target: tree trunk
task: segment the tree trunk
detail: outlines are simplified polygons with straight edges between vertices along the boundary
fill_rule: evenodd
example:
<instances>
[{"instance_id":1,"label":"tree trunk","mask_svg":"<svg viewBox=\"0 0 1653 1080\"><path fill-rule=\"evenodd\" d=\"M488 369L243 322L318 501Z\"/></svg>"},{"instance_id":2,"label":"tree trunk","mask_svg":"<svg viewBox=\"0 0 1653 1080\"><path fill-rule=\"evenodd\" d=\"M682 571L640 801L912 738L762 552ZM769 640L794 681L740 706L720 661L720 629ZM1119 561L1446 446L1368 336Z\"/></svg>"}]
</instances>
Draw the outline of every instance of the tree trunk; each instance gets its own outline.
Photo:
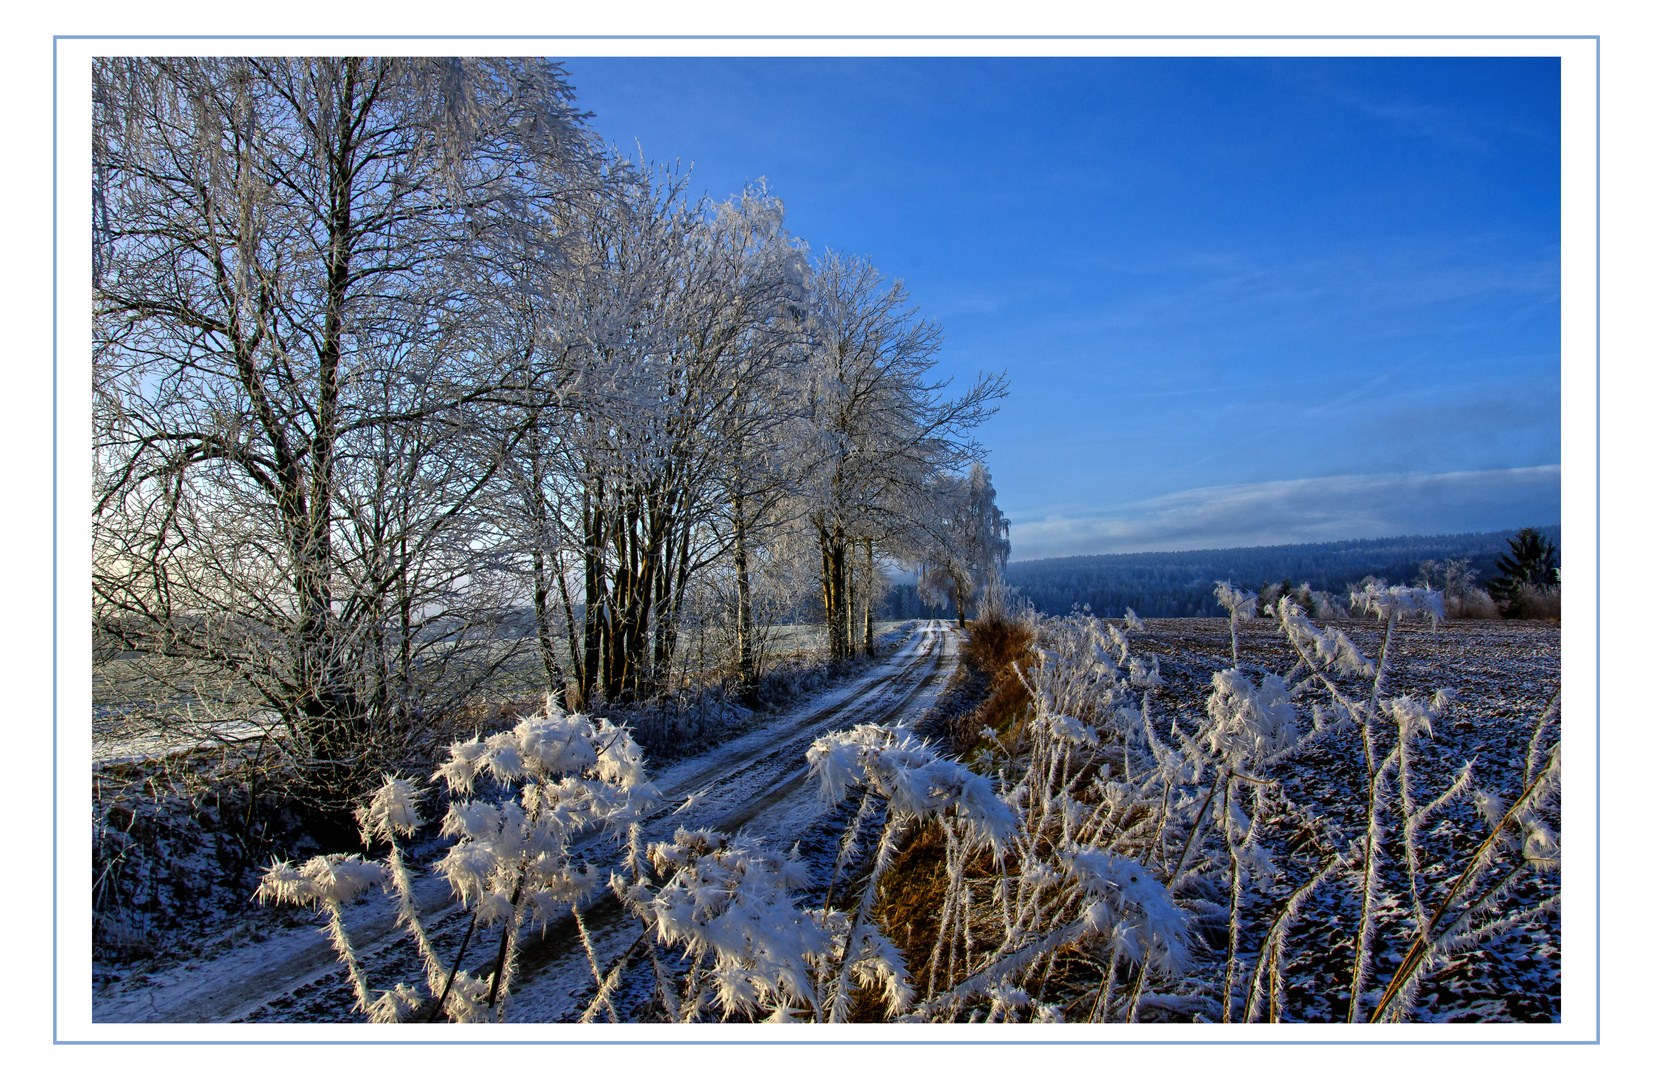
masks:
<instances>
[{"instance_id":1,"label":"tree trunk","mask_svg":"<svg viewBox=\"0 0 1653 1080\"><path fill-rule=\"evenodd\" d=\"M354 96L358 60L345 63L333 131L328 133L324 150L328 172L328 249L323 330L318 351L315 427L309 440L307 509L295 558L299 573L301 712L308 719L315 751L328 760L350 757L366 724L332 628L332 538L334 486L334 455L337 449L341 362L344 332L344 306L350 287L353 239L352 212Z\"/></svg>"},{"instance_id":2,"label":"tree trunk","mask_svg":"<svg viewBox=\"0 0 1653 1080\"><path fill-rule=\"evenodd\" d=\"M584 677L579 644L576 634L576 625L566 579L559 562L557 580L564 609L565 625L570 651L571 662L575 669L575 679L571 687L565 685L565 689L571 690L576 700L566 702L567 708L585 710L589 684Z\"/></svg>"},{"instance_id":3,"label":"tree trunk","mask_svg":"<svg viewBox=\"0 0 1653 1080\"><path fill-rule=\"evenodd\" d=\"M583 625L582 660L579 673L580 694L584 708L590 708L601 681L607 615L605 570L602 555L606 542L604 536L604 515L601 505L603 494L603 481L598 477L594 500L589 492L585 495L583 519L585 602Z\"/></svg>"},{"instance_id":4,"label":"tree trunk","mask_svg":"<svg viewBox=\"0 0 1653 1080\"><path fill-rule=\"evenodd\" d=\"M841 527L836 526L829 532L824 525L818 527L822 554L822 594L828 633L829 655L833 663L841 663L849 659L851 646L849 613L847 603L847 574L846 541Z\"/></svg>"},{"instance_id":5,"label":"tree trunk","mask_svg":"<svg viewBox=\"0 0 1653 1080\"><path fill-rule=\"evenodd\" d=\"M856 650L856 636L854 632L858 622L856 612L858 575L851 559L846 554L845 565L845 634L847 649L846 656L853 657Z\"/></svg>"},{"instance_id":6,"label":"tree trunk","mask_svg":"<svg viewBox=\"0 0 1653 1080\"><path fill-rule=\"evenodd\" d=\"M737 645L739 677L741 689L748 692L755 688L757 681L754 640L755 628L752 606L746 531L744 496L737 492L733 499L734 539L734 560L737 596Z\"/></svg>"},{"instance_id":7,"label":"tree trunk","mask_svg":"<svg viewBox=\"0 0 1653 1080\"><path fill-rule=\"evenodd\" d=\"M550 590L543 548L536 545L533 554L534 592L534 608L537 633L543 667L553 695L560 699L564 697L566 679L555 655L556 648L552 628L553 613L550 598Z\"/></svg>"},{"instance_id":8,"label":"tree trunk","mask_svg":"<svg viewBox=\"0 0 1653 1080\"><path fill-rule=\"evenodd\" d=\"M864 651L870 658L874 653L874 629L873 600L874 592L873 583L875 571L872 540L865 540L866 562L866 584L864 591L866 595L864 633Z\"/></svg>"}]
</instances>

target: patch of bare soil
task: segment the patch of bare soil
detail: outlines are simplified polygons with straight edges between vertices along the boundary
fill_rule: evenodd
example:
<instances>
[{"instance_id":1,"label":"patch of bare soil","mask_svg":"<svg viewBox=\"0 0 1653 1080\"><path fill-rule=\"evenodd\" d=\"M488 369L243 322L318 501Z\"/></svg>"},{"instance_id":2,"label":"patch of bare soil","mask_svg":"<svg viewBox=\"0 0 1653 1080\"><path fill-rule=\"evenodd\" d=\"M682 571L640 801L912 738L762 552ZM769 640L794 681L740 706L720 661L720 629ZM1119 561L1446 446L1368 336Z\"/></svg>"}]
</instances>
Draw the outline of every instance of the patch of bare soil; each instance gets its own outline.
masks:
<instances>
[{"instance_id":1,"label":"patch of bare soil","mask_svg":"<svg viewBox=\"0 0 1653 1080\"><path fill-rule=\"evenodd\" d=\"M1520 791L1532 726L1560 689L1560 627L1551 623L1462 621L1439 627L1402 622L1391 643L1385 693L1425 696L1444 688L1456 695L1449 712L1418 745L1412 769L1426 799L1448 788L1465 763L1473 761L1472 787L1507 795ZM1445 968L1426 977L1411 1020L1439 1022L1560 1021L1560 916L1557 910L1534 927L1521 927L1457 953ZM1344 846L1365 827L1365 770L1357 732L1345 730L1302 753L1280 774L1279 823L1299 830L1294 851L1276 854L1282 877L1269 892L1270 903L1280 901L1312 874L1329 851ZM1316 892L1298 923L1306 937L1294 941L1286 971L1289 1021L1334 1021L1346 1018L1359 883L1333 881ZM1132 636L1133 653L1157 653L1165 684L1153 702L1155 725L1167 734L1172 722L1191 732L1203 718L1213 672L1233 665L1227 620L1151 620ZM1425 898L1441 897L1488 828L1468 798L1454 802L1428 825L1418 883ZM1239 625L1240 664L1255 675L1259 666L1284 676L1297 660L1277 628L1262 620ZM1372 979L1380 989L1411 944L1413 920L1408 903L1380 910ZM1334 624L1374 661L1382 649L1381 625L1351 620ZM1530 877L1506 903L1511 910L1540 902L1560 888L1552 877ZM1388 852L1383 885L1392 897L1409 896L1405 865L1396 851ZM1318 694L1309 693L1302 704L1311 707Z\"/></svg>"}]
</instances>

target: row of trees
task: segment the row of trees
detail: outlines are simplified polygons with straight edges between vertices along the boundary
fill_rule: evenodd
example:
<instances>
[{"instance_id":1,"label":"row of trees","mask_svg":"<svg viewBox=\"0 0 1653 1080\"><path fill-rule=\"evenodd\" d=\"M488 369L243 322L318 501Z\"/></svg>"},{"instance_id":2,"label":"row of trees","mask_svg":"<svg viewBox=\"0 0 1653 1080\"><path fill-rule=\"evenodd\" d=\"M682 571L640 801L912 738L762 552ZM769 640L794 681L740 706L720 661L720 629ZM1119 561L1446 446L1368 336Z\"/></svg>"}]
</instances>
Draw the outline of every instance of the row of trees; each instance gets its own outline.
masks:
<instances>
[{"instance_id":1,"label":"row of trees","mask_svg":"<svg viewBox=\"0 0 1653 1080\"><path fill-rule=\"evenodd\" d=\"M931 375L942 336L901 287L861 259L810 250L785 230L782 203L758 186L721 205L687 197L682 176L618 158L590 132L557 65L520 59L328 58L106 58L94 64L94 630L125 647L222 676L280 714L314 757L347 758L380 729L412 726L457 706L525 648L536 649L548 681L577 702L637 700L660 692L682 668L679 641L691 609L725 605L736 632L730 664L748 687L759 676L761 622L779 609L764 593L811 570L835 660L867 647L888 563L918 564L964 604L1009 548L973 431L1005 393L1004 377L983 377L956 396Z\"/></svg>"},{"instance_id":2,"label":"row of trees","mask_svg":"<svg viewBox=\"0 0 1653 1080\"><path fill-rule=\"evenodd\" d=\"M1271 586L1311 583L1314 590L1341 597L1370 577L1395 582L1414 582L1444 591L1448 598L1461 597L1472 581L1486 582L1489 588L1507 573L1503 563L1518 545L1559 545L1559 525L1541 529L1429 536L1408 536L1262 547L1073 557L1016 562L1006 567L1005 580L1041 611L1062 616L1077 606L1089 605L1095 614L1116 619L1129 607L1144 617L1226 617L1212 594L1213 581L1226 580L1245 584L1260 594ZM1299 596L1300 607L1314 611L1312 602ZM1338 617L1331 610L1315 617ZM1534 571L1534 582L1545 574Z\"/></svg>"}]
</instances>

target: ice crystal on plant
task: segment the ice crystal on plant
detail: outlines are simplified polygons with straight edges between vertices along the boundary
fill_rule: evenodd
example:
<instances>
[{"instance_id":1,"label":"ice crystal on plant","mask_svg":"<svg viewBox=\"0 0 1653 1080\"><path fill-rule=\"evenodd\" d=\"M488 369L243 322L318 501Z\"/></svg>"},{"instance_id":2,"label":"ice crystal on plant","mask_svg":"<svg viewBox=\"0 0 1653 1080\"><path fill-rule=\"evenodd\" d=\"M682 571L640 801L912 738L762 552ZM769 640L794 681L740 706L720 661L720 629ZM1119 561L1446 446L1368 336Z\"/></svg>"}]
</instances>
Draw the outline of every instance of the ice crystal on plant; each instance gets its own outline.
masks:
<instances>
[{"instance_id":1,"label":"ice crystal on plant","mask_svg":"<svg viewBox=\"0 0 1653 1080\"><path fill-rule=\"evenodd\" d=\"M1237 588L1227 581L1217 581L1215 585L1215 594L1220 604L1229 611L1233 619L1248 620L1255 617L1257 596L1253 593Z\"/></svg>"},{"instance_id":2,"label":"ice crystal on plant","mask_svg":"<svg viewBox=\"0 0 1653 1080\"><path fill-rule=\"evenodd\" d=\"M1439 715L1432 705L1413 698L1409 695L1401 695L1397 697L1384 699L1381 704L1383 709L1396 724L1402 738L1409 741L1419 734L1428 736L1433 734L1432 721Z\"/></svg>"},{"instance_id":3,"label":"ice crystal on plant","mask_svg":"<svg viewBox=\"0 0 1653 1080\"><path fill-rule=\"evenodd\" d=\"M816 995L811 976L812 965L834 953L834 937L818 917L797 907L790 893L808 881L801 864L766 849L757 839L744 835L726 836L710 831L677 829L673 842L650 845L649 858L658 873L671 875L649 904L648 911L658 937L665 945L682 945L693 953L714 958L710 974L717 1002L725 1015L752 1016L786 1006L815 1006Z\"/></svg>"},{"instance_id":4,"label":"ice crystal on plant","mask_svg":"<svg viewBox=\"0 0 1653 1080\"><path fill-rule=\"evenodd\" d=\"M1398 620L1410 616L1429 616L1432 625L1437 625L1445 619L1442 595L1435 590L1421 587L1391 586L1383 589L1369 582L1362 590L1350 592L1351 608L1358 612L1368 612L1386 620L1392 617Z\"/></svg>"},{"instance_id":5,"label":"ice crystal on plant","mask_svg":"<svg viewBox=\"0 0 1653 1080\"><path fill-rule=\"evenodd\" d=\"M1076 718L1060 715L1040 718L1040 722L1048 729L1051 738L1077 745L1098 746L1097 731Z\"/></svg>"},{"instance_id":6,"label":"ice crystal on plant","mask_svg":"<svg viewBox=\"0 0 1653 1080\"><path fill-rule=\"evenodd\" d=\"M396 836L411 836L423 822L417 811L417 802L420 794L410 781L385 774L383 783L367 805L357 809L355 813L365 844L376 840L390 841Z\"/></svg>"},{"instance_id":7,"label":"ice crystal on plant","mask_svg":"<svg viewBox=\"0 0 1653 1080\"><path fill-rule=\"evenodd\" d=\"M311 858L300 869L280 860L268 869L254 898L298 905L320 903L343 904L353 899L366 889L384 881L385 869L377 863L366 861L359 855L328 855Z\"/></svg>"},{"instance_id":8,"label":"ice crystal on plant","mask_svg":"<svg viewBox=\"0 0 1653 1080\"><path fill-rule=\"evenodd\" d=\"M1376 668L1347 637L1343 632L1333 627L1321 628L1315 625L1293 601L1283 597L1273 605L1275 616L1288 640L1299 649L1312 655L1313 659L1339 673L1356 678L1371 679L1375 674Z\"/></svg>"},{"instance_id":9,"label":"ice crystal on plant","mask_svg":"<svg viewBox=\"0 0 1653 1080\"><path fill-rule=\"evenodd\" d=\"M1118 943L1129 958L1171 972L1182 970L1190 961L1190 913L1177 905L1168 890L1140 862L1097 848L1082 848L1066 855L1065 863L1090 901L1083 914L1090 927Z\"/></svg>"},{"instance_id":10,"label":"ice crystal on plant","mask_svg":"<svg viewBox=\"0 0 1653 1080\"><path fill-rule=\"evenodd\" d=\"M459 793L469 793L473 788L475 779L486 753L486 746L479 740L454 742L449 748L449 759L432 775L431 780L442 780L450 790Z\"/></svg>"},{"instance_id":11,"label":"ice crystal on plant","mask_svg":"<svg viewBox=\"0 0 1653 1080\"><path fill-rule=\"evenodd\" d=\"M1150 654L1151 664L1143 664L1139 657L1134 656L1129 659L1130 680L1133 686L1142 689L1157 689L1163 687L1164 681L1160 673L1158 655Z\"/></svg>"},{"instance_id":12,"label":"ice crystal on plant","mask_svg":"<svg viewBox=\"0 0 1653 1080\"><path fill-rule=\"evenodd\" d=\"M377 1023L399 1023L408 1019L420 1007L421 999L417 990L405 983L398 983L396 987L383 993L369 1009L368 1014L371 1021Z\"/></svg>"},{"instance_id":13,"label":"ice crystal on plant","mask_svg":"<svg viewBox=\"0 0 1653 1080\"><path fill-rule=\"evenodd\" d=\"M1503 818L1505 811L1505 801L1496 794L1478 788L1472 795L1472 803L1477 811L1491 828L1496 828Z\"/></svg>"},{"instance_id":14,"label":"ice crystal on plant","mask_svg":"<svg viewBox=\"0 0 1653 1080\"><path fill-rule=\"evenodd\" d=\"M1268 674L1256 685L1238 670L1230 668L1214 673L1212 677L1213 690L1207 700L1207 710L1210 722L1203 732L1211 751L1236 764L1269 756L1293 745L1300 738L1291 688L1278 675Z\"/></svg>"},{"instance_id":15,"label":"ice crystal on plant","mask_svg":"<svg viewBox=\"0 0 1653 1080\"><path fill-rule=\"evenodd\" d=\"M929 818L951 809L980 837L997 849L1012 839L1020 828L1016 813L994 793L991 782L954 761L939 756L931 746L877 725L860 725L850 731L835 733L816 740L806 755L812 774L820 778L820 797L831 806L841 802L849 784L863 784L888 800L890 813L896 817Z\"/></svg>"}]
</instances>

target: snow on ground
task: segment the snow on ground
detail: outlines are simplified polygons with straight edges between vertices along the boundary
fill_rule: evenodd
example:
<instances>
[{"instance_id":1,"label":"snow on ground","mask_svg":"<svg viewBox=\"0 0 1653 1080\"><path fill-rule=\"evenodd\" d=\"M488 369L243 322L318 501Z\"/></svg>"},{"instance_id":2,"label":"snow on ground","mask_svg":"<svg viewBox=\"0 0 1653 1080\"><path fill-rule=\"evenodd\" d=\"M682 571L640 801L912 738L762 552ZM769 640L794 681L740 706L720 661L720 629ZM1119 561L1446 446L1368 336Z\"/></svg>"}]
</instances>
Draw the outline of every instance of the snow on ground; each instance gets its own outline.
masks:
<instances>
[{"instance_id":1,"label":"snow on ground","mask_svg":"<svg viewBox=\"0 0 1653 1080\"><path fill-rule=\"evenodd\" d=\"M818 734L868 722L914 724L931 708L956 665L958 638L949 626L931 623L908 639L887 663L707 753L671 763L652 776L664 798L645 828L645 840L667 839L677 826L749 831L785 849L796 840L820 887L831 874L831 857L847 811L822 809L804 773L804 751ZM1517 787L1532 723L1558 686L1560 630L1542 623L1462 623L1435 630L1403 623L1392 650L1390 692L1456 691L1453 710L1437 723L1416 768L1427 791L1438 791L1473 757L1477 786L1496 791ZM256 911L217 956L101 985L94 994L94 1020L112 1023L358 1021L347 984L312 912ZM1412 1020L1433 1022L1552 1021L1559 1019L1560 928L1559 915L1462 953L1424 981ZM1325 852L1363 829L1360 752L1350 732L1304 753L1281 779L1294 819L1316 823L1278 862L1284 872L1266 902L1275 903L1311 873ZM1288 949L1286 1021L1340 1021L1348 1009L1349 929L1358 914L1348 884L1332 882L1311 897ZM1156 697L1154 720L1166 730L1174 719L1186 729L1203 718L1212 672L1230 666L1227 622L1216 620L1152 620L1132 637L1136 652L1158 654L1166 687ZM518 1023L575 1020L593 990L593 976L570 919L564 917L526 944L508 1018ZM393 922L390 901L376 893L350 910L349 922L375 987L413 980L418 960ZM1422 876L1426 889L1442 889L1485 826L1466 800L1431 824ZM640 928L611 898L595 902L583 916L604 969L636 942ZM467 922L438 877L419 879L420 906L444 956L456 953ZM1241 626L1241 660L1282 673L1292 667L1286 644L1268 623ZM1407 946L1406 912L1383 912L1374 963L1379 986ZM615 1000L622 1020L653 1020L645 962ZM1370 623L1339 623L1369 657L1379 652L1379 630ZM433 837L411 852L413 866L428 865L443 848ZM486 967L493 937L474 944L462 967ZM594 863L613 856L612 844L595 837L582 843ZM1404 895L1403 868L1391 866L1390 892ZM1536 882L1522 901L1535 902L1552 886Z\"/></svg>"},{"instance_id":2,"label":"snow on ground","mask_svg":"<svg viewBox=\"0 0 1653 1080\"><path fill-rule=\"evenodd\" d=\"M1413 769L1430 796L1446 788L1466 761L1475 760L1473 786L1507 794L1519 791L1532 726L1560 686L1560 628L1544 623L1463 621L1435 629L1407 622L1397 628L1385 693L1426 696L1441 688L1457 694L1449 712L1419 744ZM1560 1020L1560 913L1537 925L1456 955L1445 969L1426 978L1412 1020L1445 1022ZM1305 880L1321 862L1321 841L1346 841L1365 828L1363 785L1366 781L1358 734L1351 729L1296 757L1280 777L1295 818L1315 822L1321 836L1309 837L1279 865L1286 872L1270 892L1276 902ZM1300 918L1294 958L1287 966L1291 1021L1344 1020L1358 904L1351 888L1332 885L1317 890ZM1147 629L1132 635L1133 651L1159 653L1166 687L1158 696L1156 719L1167 732L1173 716L1188 731L1203 715L1212 672L1232 665L1227 620L1148 620ZM1486 825L1468 800L1460 800L1429 825L1423 844L1428 860L1419 876L1426 893L1439 895L1462 867L1462 855L1486 835ZM1288 645L1270 621L1240 624L1240 660L1283 674L1293 666ZM1372 962L1379 990L1410 945L1408 912L1386 911ZM1381 628L1372 622L1337 622L1368 658L1381 652ZM1554 885L1534 880L1515 900L1527 907L1553 892ZM1406 895L1405 867L1392 860L1386 867L1391 895Z\"/></svg>"},{"instance_id":3,"label":"snow on ground","mask_svg":"<svg viewBox=\"0 0 1653 1080\"><path fill-rule=\"evenodd\" d=\"M804 751L819 734L863 723L913 723L924 715L957 663L957 634L943 623L929 623L907 638L887 661L866 674L704 754L670 764L650 777L664 796L644 827L645 841L668 839L678 826L745 830L786 847L823 811L804 775ZM218 955L103 982L94 992L94 1020L100 1023L355 1021L349 987L313 912L249 912L254 928L235 936ZM576 1018L593 978L570 919L565 917L525 944L510 1012L511 1020L545 1022ZM373 986L410 980L417 970L417 957L395 923L391 900L375 891L351 908L346 919ZM427 874L416 880L416 894L439 951L456 953L468 921L441 879ZM605 963L628 948L638 929L612 900L598 902L584 918L596 950ZM576 846L576 859L600 863L615 856L611 842L594 836ZM429 865L445 846L432 837L409 849L412 866ZM481 966L491 944L467 955L466 968ZM701 793L689 810L673 813L694 794Z\"/></svg>"}]
</instances>

